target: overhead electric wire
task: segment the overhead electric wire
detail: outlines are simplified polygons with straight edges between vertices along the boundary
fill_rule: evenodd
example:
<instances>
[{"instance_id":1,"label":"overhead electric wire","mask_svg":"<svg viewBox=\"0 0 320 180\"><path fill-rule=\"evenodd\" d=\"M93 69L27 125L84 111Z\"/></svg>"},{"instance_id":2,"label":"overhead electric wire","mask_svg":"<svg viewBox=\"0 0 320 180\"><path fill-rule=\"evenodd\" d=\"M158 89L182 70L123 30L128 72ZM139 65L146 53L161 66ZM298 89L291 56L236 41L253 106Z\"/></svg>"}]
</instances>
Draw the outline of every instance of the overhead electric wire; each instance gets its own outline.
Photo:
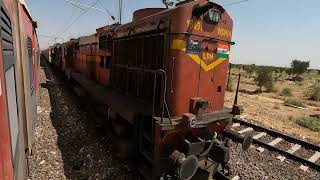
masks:
<instances>
[{"instance_id":1,"label":"overhead electric wire","mask_svg":"<svg viewBox=\"0 0 320 180\"><path fill-rule=\"evenodd\" d=\"M69 4L75 5L87 7L92 9L104 12L110 15L111 16L112 16L110 12L106 9L103 9L91 6L91 5L80 3L73 1L69 0L65 0L65 1L71 3Z\"/></svg>"},{"instance_id":2,"label":"overhead electric wire","mask_svg":"<svg viewBox=\"0 0 320 180\"><path fill-rule=\"evenodd\" d=\"M82 10L85 11L85 9L75 4L71 3L72 6L73 4L73 6Z\"/></svg>"},{"instance_id":3,"label":"overhead electric wire","mask_svg":"<svg viewBox=\"0 0 320 180\"><path fill-rule=\"evenodd\" d=\"M65 29L64 27L71 23L73 18L75 14L75 9L77 8L72 8L72 11L70 17L66 20L58 31L59 32L60 32L64 29ZM46 37L52 39L51 42L52 42L56 39L54 38L58 38L64 40L64 38L63 37L51 36L45 35L41 35L44 37ZM82 11L85 11L85 9L72 4L73 6L78 8L82 10L81 12L80 10L80 14ZM79 3L83 2L81 1L83 0L79 0ZM70 4L66 2L64 6L67 4ZM78 3L78 0L77 1ZM50 44L50 41L49 42Z\"/></svg>"},{"instance_id":4,"label":"overhead electric wire","mask_svg":"<svg viewBox=\"0 0 320 180\"><path fill-rule=\"evenodd\" d=\"M227 4L221 5L224 6L229 6L233 5L238 4L249 1L250 0L243 0L239 1Z\"/></svg>"},{"instance_id":5,"label":"overhead electric wire","mask_svg":"<svg viewBox=\"0 0 320 180\"><path fill-rule=\"evenodd\" d=\"M105 8L105 7L100 0L98 0L100 4L102 7L103 8L105 9L105 10L110 16L114 21L115 19L115 18L110 12L107 8Z\"/></svg>"},{"instance_id":6,"label":"overhead electric wire","mask_svg":"<svg viewBox=\"0 0 320 180\"><path fill-rule=\"evenodd\" d=\"M82 16L86 13L94 6L98 3L99 0L96 0L95 3L94 3L83 12L70 24L68 25L70 26L66 26L68 27L64 29L58 36L58 37L62 35L68 31L73 25L75 22L76 24L76 20L77 22L81 17Z\"/></svg>"}]
</instances>

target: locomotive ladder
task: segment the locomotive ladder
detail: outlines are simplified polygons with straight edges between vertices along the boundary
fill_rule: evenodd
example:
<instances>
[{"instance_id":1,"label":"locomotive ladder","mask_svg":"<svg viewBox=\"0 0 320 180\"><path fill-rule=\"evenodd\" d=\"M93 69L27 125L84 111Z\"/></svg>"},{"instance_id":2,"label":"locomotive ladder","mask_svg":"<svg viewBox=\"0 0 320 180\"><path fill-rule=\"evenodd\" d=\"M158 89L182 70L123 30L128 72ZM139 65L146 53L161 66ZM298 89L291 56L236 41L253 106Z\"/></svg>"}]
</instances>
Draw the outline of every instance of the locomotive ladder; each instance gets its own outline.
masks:
<instances>
[{"instance_id":1,"label":"locomotive ladder","mask_svg":"<svg viewBox=\"0 0 320 180\"><path fill-rule=\"evenodd\" d=\"M160 112L156 112L156 91L158 80L157 76L160 74L163 80L163 91L160 92L164 94L159 95L161 99L160 102L160 110L161 110L159 119L162 124L163 122L164 117L165 112L166 112L169 118L169 123L171 123L171 119L168 107L166 101L167 76L166 72L162 69L157 69L159 70L154 71L153 93L152 104L152 116L150 120L150 117L143 119L140 124L139 131L141 134L139 140L140 144L139 147L139 151L141 155L143 160L143 165L141 166L147 166L149 167L144 167L141 169L141 173L144 177L146 179L151 179L152 175L152 169L147 169L154 166L154 139L155 131L154 133L156 119L155 115Z\"/></svg>"}]
</instances>

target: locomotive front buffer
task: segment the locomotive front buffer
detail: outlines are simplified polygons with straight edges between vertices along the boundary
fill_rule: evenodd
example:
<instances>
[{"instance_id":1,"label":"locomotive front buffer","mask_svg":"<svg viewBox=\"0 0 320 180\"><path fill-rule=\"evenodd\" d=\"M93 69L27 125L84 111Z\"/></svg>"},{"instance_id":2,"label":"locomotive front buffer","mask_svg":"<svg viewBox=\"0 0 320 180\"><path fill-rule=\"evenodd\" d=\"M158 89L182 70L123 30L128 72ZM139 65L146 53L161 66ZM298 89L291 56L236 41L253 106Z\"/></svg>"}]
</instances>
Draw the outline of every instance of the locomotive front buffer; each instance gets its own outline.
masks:
<instances>
[{"instance_id":1,"label":"locomotive front buffer","mask_svg":"<svg viewBox=\"0 0 320 180\"><path fill-rule=\"evenodd\" d=\"M231 123L233 115L232 113L232 109L225 109L225 110L212 113L202 113L201 108L206 108L206 102L201 99L197 99L195 104L195 109L198 114L188 113L184 114L181 118L172 119L166 118L155 118L156 122L156 128L155 137L157 146L155 150L158 161L159 169L160 172L166 172L165 175L171 174L179 179L208 179L211 173L213 178L228 179L230 168L228 163L230 158L229 145L231 139L234 141L242 143L243 150L247 150L251 146L252 140L252 136L245 136L235 132L227 128ZM223 129L223 133L216 133Z\"/></svg>"}]
</instances>

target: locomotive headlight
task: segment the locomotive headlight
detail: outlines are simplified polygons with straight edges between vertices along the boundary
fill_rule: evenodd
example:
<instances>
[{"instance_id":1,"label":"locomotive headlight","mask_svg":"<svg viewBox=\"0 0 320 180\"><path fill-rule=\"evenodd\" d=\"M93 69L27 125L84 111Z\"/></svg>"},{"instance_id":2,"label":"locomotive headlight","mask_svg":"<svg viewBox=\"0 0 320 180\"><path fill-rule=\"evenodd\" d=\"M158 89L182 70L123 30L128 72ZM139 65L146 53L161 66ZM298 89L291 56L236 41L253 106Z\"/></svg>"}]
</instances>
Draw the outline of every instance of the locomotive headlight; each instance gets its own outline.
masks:
<instances>
[{"instance_id":1,"label":"locomotive headlight","mask_svg":"<svg viewBox=\"0 0 320 180\"><path fill-rule=\"evenodd\" d=\"M205 15L205 19L207 22L212 24L217 23L221 20L221 12L215 9L210 9Z\"/></svg>"}]
</instances>

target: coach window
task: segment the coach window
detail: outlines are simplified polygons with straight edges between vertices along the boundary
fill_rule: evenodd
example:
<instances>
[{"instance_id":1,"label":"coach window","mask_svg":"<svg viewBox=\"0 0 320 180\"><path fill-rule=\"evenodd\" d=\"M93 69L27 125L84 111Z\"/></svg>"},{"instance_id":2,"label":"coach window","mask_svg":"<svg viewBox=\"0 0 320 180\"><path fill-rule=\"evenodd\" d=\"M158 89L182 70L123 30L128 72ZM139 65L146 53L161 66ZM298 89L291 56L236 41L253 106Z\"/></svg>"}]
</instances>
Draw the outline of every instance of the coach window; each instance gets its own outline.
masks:
<instances>
[{"instance_id":1,"label":"coach window","mask_svg":"<svg viewBox=\"0 0 320 180\"><path fill-rule=\"evenodd\" d=\"M79 48L79 43L75 43L75 49L78 50L79 50L80 46Z\"/></svg>"},{"instance_id":2,"label":"coach window","mask_svg":"<svg viewBox=\"0 0 320 180\"><path fill-rule=\"evenodd\" d=\"M107 49L111 51L112 51L113 47L113 44L111 35L108 35L107 40L106 44L107 42Z\"/></svg>"},{"instance_id":3,"label":"coach window","mask_svg":"<svg viewBox=\"0 0 320 180\"><path fill-rule=\"evenodd\" d=\"M103 68L109 69L110 67L111 60L111 56L107 56L107 57L104 56L100 56L100 67Z\"/></svg>"},{"instance_id":4,"label":"coach window","mask_svg":"<svg viewBox=\"0 0 320 180\"><path fill-rule=\"evenodd\" d=\"M100 56L100 67L103 68L105 67L105 60L104 56Z\"/></svg>"},{"instance_id":5,"label":"coach window","mask_svg":"<svg viewBox=\"0 0 320 180\"><path fill-rule=\"evenodd\" d=\"M106 57L105 68L109 69L111 65L110 66L111 62L111 56L108 56Z\"/></svg>"},{"instance_id":6,"label":"coach window","mask_svg":"<svg viewBox=\"0 0 320 180\"><path fill-rule=\"evenodd\" d=\"M105 35L101 35L103 36L99 36L99 48L100 50L104 50L107 49L107 36Z\"/></svg>"},{"instance_id":7,"label":"coach window","mask_svg":"<svg viewBox=\"0 0 320 180\"><path fill-rule=\"evenodd\" d=\"M33 61L32 54L32 41L30 37L28 37L27 40L27 47L28 53L29 69L30 85L30 87L33 93L34 88L34 84L33 80L34 81L33 77L34 77Z\"/></svg>"}]
</instances>

